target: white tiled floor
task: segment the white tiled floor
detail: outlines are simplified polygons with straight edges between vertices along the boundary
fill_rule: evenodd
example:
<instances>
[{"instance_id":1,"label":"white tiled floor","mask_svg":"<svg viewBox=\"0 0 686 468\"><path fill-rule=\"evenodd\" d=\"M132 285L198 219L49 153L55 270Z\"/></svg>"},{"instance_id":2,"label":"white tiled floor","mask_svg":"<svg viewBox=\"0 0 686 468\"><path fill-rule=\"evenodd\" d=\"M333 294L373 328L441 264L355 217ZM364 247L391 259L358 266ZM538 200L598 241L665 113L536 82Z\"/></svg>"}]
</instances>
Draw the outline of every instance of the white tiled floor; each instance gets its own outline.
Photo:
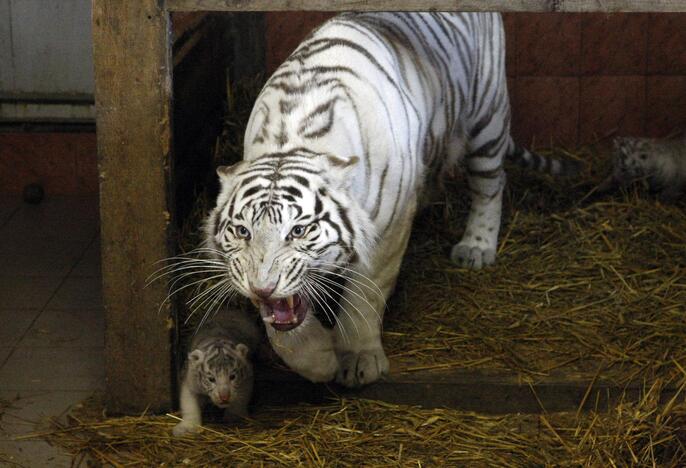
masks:
<instances>
[{"instance_id":1,"label":"white tiled floor","mask_svg":"<svg viewBox=\"0 0 686 468\"><path fill-rule=\"evenodd\" d=\"M57 417L65 413L70 406L86 398L104 386L103 348L104 322L101 293L98 229L98 210L96 199L53 197L36 206L22 203L18 196L1 196L0 201L0 399L11 404L0 416L0 466L15 464L21 466L70 466L71 458L43 441L35 439L24 440L17 437L34 432L49 417Z\"/></svg>"}]
</instances>

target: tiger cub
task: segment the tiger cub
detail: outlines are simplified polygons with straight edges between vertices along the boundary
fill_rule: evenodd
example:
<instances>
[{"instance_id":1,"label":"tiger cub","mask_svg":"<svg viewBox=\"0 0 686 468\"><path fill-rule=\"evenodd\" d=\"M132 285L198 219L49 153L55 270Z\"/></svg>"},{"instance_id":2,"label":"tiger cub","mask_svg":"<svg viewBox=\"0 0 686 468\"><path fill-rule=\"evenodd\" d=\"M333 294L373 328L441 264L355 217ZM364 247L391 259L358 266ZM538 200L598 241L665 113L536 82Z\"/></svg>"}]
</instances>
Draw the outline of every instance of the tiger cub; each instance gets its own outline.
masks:
<instances>
[{"instance_id":1,"label":"tiger cub","mask_svg":"<svg viewBox=\"0 0 686 468\"><path fill-rule=\"evenodd\" d=\"M661 199L668 201L672 201L682 196L686 187L686 138L678 139L661 139L622 137L613 141L614 148L613 167L612 173L599 185L598 191L602 192L618 187L623 187L639 180L645 180L652 191L658 192Z\"/></svg>"},{"instance_id":2,"label":"tiger cub","mask_svg":"<svg viewBox=\"0 0 686 468\"><path fill-rule=\"evenodd\" d=\"M248 406L252 395L253 383L253 366L251 356L260 342L260 331L252 316L238 309L220 311L217 318L200 328L190 343L188 356L182 373L180 395L180 408L182 419L173 429L173 435L178 436L198 430L202 423L202 404L209 402L218 407L224 409L224 420L229 419L233 416L245 417L248 413Z\"/></svg>"}]
</instances>

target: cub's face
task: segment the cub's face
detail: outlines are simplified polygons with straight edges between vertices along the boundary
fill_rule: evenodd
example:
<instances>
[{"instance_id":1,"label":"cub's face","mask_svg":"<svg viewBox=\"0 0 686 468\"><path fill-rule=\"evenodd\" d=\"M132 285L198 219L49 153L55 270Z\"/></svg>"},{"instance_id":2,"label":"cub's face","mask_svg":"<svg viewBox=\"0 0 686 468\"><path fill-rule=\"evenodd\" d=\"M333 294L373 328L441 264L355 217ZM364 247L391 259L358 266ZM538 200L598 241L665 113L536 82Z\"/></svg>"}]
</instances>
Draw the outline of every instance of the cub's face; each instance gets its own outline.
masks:
<instances>
[{"instance_id":1,"label":"cub's face","mask_svg":"<svg viewBox=\"0 0 686 468\"><path fill-rule=\"evenodd\" d=\"M239 396L248 379L252 379L252 367L247 357L249 349L243 344L234 345L222 342L210 347L204 351L197 349L191 352L188 357L189 369L196 377L198 386L210 399L215 406L222 408L228 407L235 398Z\"/></svg>"},{"instance_id":2,"label":"cub's face","mask_svg":"<svg viewBox=\"0 0 686 468\"><path fill-rule=\"evenodd\" d=\"M621 182L628 183L645 176L648 176L654 168L654 157L651 155L652 151L652 144L650 140L637 138L615 138L614 142L613 175L616 181Z\"/></svg>"},{"instance_id":3,"label":"cub's face","mask_svg":"<svg viewBox=\"0 0 686 468\"><path fill-rule=\"evenodd\" d=\"M297 327L305 320L310 305L324 299L330 280L326 275L338 267L354 261L365 242L354 211L349 208L350 200L338 184L332 184L329 176L320 165L314 164L311 158L297 156L271 155L220 170L222 187L217 206L210 215L206 227L206 244L213 252L215 260L226 266L226 279L235 289L258 305L264 321L279 331L286 331Z\"/></svg>"}]
</instances>

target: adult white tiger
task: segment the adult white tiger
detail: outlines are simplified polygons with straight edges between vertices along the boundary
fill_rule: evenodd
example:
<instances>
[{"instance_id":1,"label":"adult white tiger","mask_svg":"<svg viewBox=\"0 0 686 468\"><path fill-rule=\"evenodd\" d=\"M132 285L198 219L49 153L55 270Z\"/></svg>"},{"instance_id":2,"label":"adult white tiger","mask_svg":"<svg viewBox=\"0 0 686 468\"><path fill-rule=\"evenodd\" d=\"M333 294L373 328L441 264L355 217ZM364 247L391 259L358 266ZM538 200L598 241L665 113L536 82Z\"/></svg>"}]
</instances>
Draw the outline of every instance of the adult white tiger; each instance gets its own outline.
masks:
<instances>
[{"instance_id":1,"label":"adult white tiger","mask_svg":"<svg viewBox=\"0 0 686 468\"><path fill-rule=\"evenodd\" d=\"M340 14L312 33L266 83L254 106L245 135L244 162L218 169L222 187L216 206L206 221L206 244L225 265L232 286L258 304L274 349L292 369L314 382L335 379L348 387L374 382L390 368L382 346L380 332L385 303L394 286L421 194L446 169L465 159L472 203L463 239L452 249L452 258L461 265L477 269L494 262L500 223L502 193L505 182L503 159L508 153L523 163L557 174L565 169L559 161L549 161L515 147L509 135L510 111L505 79L503 26L499 14L395 13ZM346 276L346 284L335 281Z\"/></svg>"}]
</instances>

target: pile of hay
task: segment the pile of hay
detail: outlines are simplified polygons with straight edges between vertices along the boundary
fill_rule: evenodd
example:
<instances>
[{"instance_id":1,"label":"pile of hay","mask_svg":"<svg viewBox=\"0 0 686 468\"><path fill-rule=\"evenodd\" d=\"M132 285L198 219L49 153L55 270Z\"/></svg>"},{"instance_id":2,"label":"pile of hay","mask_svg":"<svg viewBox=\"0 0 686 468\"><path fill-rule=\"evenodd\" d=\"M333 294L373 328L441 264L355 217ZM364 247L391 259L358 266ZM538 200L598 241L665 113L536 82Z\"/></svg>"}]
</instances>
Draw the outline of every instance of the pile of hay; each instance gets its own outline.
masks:
<instances>
[{"instance_id":1,"label":"pile of hay","mask_svg":"<svg viewBox=\"0 0 686 468\"><path fill-rule=\"evenodd\" d=\"M448 259L450 247L462 234L466 214L459 187L449 194L446 201L418 218L395 296L391 299L385 327L385 345L396 367L406 370L474 367L511 369L534 379L554 371L586 381L600 370L603 378L620 382L672 376L671 359L686 362L686 216L683 206L664 205L637 191L584 201L587 189L512 170L506 218L503 223L497 265L482 271L469 271L455 267ZM598 161L598 153L585 155L588 161Z\"/></svg>"},{"instance_id":2,"label":"pile of hay","mask_svg":"<svg viewBox=\"0 0 686 468\"><path fill-rule=\"evenodd\" d=\"M676 403L676 398L661 406L658 402L664 381L659 380L647 387L640 401L619 403L614 409L604 412L488 416L446 409L430 410L366 400L336 399L325 405L259 409L252 419L243 421L236 426L210 426L193 435L173 439L170 431L178 421L173 415L114 418L104 418L97 403L72 415L68 424L54 424L53 430L30 437L42 437L74 454L77 461L87 459L109 466L234 466L238 465L335 466L482 466L487 467L574 466L682 466L686 461L686 405Z\"/></svg>"}]
</instances>

